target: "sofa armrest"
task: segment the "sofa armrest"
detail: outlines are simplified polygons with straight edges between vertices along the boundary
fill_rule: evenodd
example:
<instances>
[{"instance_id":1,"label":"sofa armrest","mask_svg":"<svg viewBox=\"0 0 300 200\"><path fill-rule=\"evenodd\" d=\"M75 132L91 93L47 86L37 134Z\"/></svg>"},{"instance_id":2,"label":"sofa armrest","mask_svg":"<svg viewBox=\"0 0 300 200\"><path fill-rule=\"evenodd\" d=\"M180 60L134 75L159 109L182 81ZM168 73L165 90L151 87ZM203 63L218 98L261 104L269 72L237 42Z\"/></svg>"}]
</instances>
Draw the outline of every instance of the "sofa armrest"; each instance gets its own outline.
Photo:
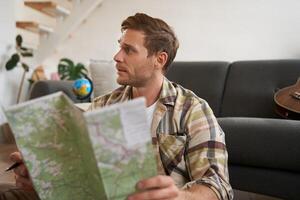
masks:
<instances>
[{"instance_id":1,"label":"sofa armrest","mask_svg":"<svg viewBox=\"0 0 300 200\"><path fill-rule=\"evenodd\" d=\"M235 189L268 195L285 199L295 200L299 199L300 193L300 165L299 161L300 153L300 149L298 145L300 137L300 121L287 120L281 119L249 118L230 117L226 118L218 118L219 123L226 135L226 141L229 157L229 172L231 185Z\"/></svg>"},{"instance_id":2,"label":"sofa armrest","mask_svg":"<svg viewBox=\"0 0 300 200\"><path fill-rule=\"evenodd\" d=\"M300 172L300 164L299 160L300 156L300 150L299 146L300 136L300 121L292 120L276 119L254 118L249 118L229 117L227 118L218 118L219 123L226 135L226 144L228 149L229 159L229 164L240 165L244 165L250 167L271 168L271 169Z\"/></svg>"},{"instance_id":3,"label":"sofa armrest","mask_svg":"<svg viewBox=\"0 0 300 200\"><path fill-rule=\"evenodd\" d=\"M90 100L89 98L85 100L78 100L72 90L73 81L60 81L47 80L43 81L39 81L33 84L33 85L30 92L29 99L32 99L37 98L42 96L47 95L60 91L64 92L72 101L76 103L89 102Z\"/></svg>"}]
</instances>

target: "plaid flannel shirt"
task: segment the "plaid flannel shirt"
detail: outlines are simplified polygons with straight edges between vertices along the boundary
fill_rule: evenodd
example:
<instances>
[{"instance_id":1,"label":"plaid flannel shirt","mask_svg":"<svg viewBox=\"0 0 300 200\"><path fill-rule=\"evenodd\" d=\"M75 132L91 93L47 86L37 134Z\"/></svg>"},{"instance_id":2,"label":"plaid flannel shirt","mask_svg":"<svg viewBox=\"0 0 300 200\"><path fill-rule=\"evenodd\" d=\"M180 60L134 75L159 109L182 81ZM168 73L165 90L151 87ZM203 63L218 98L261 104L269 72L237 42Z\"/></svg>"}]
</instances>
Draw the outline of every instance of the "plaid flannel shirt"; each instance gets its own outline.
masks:
<instances>
[{"instance_id":1,"label":"plaid flannel shirt","mask_svg":"<svg viewBox=\"0 0 300 200\"><path fill-rule=\"evenodd\" d=\"M228 168L228 157L225 142L225 136L216 119L211 109L205 100L198 97L192 92L175 83L171 82L165 78L163 85L154 113L151 128L152 139L157 158L157 165L159 174L171 176L179 188L188 188L195 184L203 184L211 188L217 195L220 200L229 200L233 199L233 192L229 183ZM129 100L132 99L132 86L123 86L109 94L95 98L90 108L91 109Z\"/></svg>"}]
</instances>

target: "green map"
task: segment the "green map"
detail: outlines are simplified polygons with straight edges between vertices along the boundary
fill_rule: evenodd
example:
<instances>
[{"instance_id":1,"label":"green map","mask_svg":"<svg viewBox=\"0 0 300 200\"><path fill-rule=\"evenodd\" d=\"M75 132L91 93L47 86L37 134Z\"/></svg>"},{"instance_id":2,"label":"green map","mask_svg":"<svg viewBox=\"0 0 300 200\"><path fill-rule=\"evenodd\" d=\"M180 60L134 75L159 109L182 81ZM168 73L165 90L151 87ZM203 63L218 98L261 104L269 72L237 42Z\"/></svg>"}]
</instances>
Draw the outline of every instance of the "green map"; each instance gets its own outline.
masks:
<instances>
[{"instance_id":1,"label":"green map","mask_svg":"<svg viewBox=\"0 0 300 200\"><path fill-rule=\"evenodd\" d=\"M11 107L5 111L6 116L14 134L17 145L23 156L36 190L41 199L59 200L88 200L93 199L106 200L126 199L127 195L135 191L135 185L139 180L156 175L156 163L151 143L150 127L146 117L144 99L139 99L103 108L84 114L76 108L68 97L60 92L54 94Z\"/></svg>"}]
</instances>

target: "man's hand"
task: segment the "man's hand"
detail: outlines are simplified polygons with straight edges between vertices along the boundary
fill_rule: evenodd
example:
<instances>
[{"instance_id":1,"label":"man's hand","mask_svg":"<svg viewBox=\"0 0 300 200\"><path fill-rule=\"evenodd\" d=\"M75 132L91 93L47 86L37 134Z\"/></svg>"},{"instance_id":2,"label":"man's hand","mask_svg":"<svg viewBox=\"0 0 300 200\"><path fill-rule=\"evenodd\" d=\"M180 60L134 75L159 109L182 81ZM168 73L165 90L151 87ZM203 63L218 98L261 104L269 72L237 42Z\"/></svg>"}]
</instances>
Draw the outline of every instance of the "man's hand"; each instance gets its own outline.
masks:
<instances>
[{"instance_id":1,"label":"man's hand","mask_svg":"<svg viewBox=\"0 0 300 200\"><path fill-rule=\"evenodd\" d=\"M23 163L23 159L20 153L21 152L15 152L11 154L10 153L10 158L12 161L22 163L21 165L20 165L16 168L14 170L16 182L16 186L22 189L27 190L34 190L32 182L30 179L29 174L27 169Z\"/></svg>"},{"instance_id":2,"label":"man's hand","mask_svg":"<svg viewBox=\"0 0 300 200\"><path fill-rule=\"evenodd\" d=\"M142 180L138 182L136 187L137 187L138 192L135 193L127 197L128 200L146 200L150 199L152 200L159 199L163 199L174 200L178 197L180 192L176 185L171 177L159 175L154 177L147 179Z\"/></svg>"}]
</instances>

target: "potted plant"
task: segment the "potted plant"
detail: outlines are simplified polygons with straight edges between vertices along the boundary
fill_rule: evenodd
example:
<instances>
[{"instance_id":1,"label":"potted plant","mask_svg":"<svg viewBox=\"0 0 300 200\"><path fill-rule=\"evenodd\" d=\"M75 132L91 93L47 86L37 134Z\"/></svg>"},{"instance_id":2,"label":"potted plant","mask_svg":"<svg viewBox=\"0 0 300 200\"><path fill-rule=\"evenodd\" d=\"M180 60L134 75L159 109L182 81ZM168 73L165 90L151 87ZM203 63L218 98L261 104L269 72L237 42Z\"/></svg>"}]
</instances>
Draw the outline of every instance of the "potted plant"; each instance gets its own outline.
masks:
<instances>
[{"instance_id":1,"label":"potted plant","mask_svg":"<svg viewBox=\"0 0 300 200\"><path fill-rule=\"evenodd\" d=\"M88 72L84 65L85 64L79 63L75 64L73 61L67 58L63 58L59 61L58 68L58 73L60 77L61 80L75 80L83 77L87 77L87 74Z\"/></svg>"},{"instance_id":2,"label":"potted plant","mask_svg":"<svg viewBox=\"0 0 300 200\"><path fill-rule=\"evenodd\" d=\"M78 63L76 64L71 60L67 58L62 58L59 63L58 66L58 73L60 77L61 80L74 80L73 87L73 92L76 96L78 100L80 100L89 99L91 94L93 90L93 84L91 80L87 75L88 71L82 63Z\"/></svg>"},{"instance_id":3,"label":"potted plant","mask_svg":"<svg viewBox=\"0 0 300 200\"><path fill-rule=\"evenodd\" d=\"M22 44L23 40L21 35L17 35L16 38L16 53L13 54L7 62L5 66L5 67L7 70L11 70L18 66L21 66L23 69L24 70L22 76L21 81L18 92L17 99L17 103L19 103L25 77L26 72L30 71L29 70L29 67L23 60L24 57L31 57L33 56L32 49L26 48L22 46Z\"/></svg>"}]
</instances>

